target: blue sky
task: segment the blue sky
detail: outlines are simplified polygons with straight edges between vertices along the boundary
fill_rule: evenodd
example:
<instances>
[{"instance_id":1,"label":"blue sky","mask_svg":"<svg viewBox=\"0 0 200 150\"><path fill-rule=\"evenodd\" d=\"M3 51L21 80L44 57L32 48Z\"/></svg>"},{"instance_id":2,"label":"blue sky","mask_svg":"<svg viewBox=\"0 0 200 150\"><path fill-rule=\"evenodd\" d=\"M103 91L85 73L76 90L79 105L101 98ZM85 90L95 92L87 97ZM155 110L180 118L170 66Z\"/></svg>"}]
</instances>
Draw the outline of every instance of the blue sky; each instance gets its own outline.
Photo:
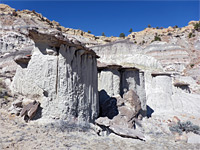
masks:
<instances>
[{"instance_id":1,"label":"blue sky","mask_svg":"<svg viewBox=\"0 0 200 150\"><path fill-rule=\"evenodd\" d=\"M108 36L119 36L119 34L123 32L127 35L129 34L129 29L131 28L135 31L140 31L147 27L149 23L153 27L165 27L177 25L180 27L186 26L190 20L200 20L200 3L198 0L182 1L179 0L175 1L149 1L133 1L135 0L129 1L95 1L97 0L91 1L69 1L65 0L55 1L50 1L46 0L40 1L39 0L33 1L23 0L25 1L15 0L0 0L1 3L7 4L16 9L25 9L34 10L40 13L44 16L51 20L54 20L60 23L62 26L76 29L80 29L87 32L89 30L95 35L99 36L103 32Z\"/></svg>"}]
</instances>

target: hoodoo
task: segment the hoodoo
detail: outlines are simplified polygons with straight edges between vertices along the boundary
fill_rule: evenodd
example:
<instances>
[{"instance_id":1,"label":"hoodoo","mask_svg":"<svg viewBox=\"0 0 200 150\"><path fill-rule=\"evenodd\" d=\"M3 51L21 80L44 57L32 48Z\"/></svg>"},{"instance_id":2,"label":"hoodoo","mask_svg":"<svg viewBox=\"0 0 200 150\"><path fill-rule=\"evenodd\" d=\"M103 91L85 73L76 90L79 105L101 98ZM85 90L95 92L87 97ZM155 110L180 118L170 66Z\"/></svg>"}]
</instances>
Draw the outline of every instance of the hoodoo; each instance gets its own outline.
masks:
<instances>
[{"instance_id":1,"label":"hoodoo","mask_svg":"<svg viewBox=\"0 0 200 150\"><path fill-rule=\"evenodd\" d=\"M74 120L78 122L78 123L91 122L98 116L98 109L99 105L98 98L97 79L96 54L91 50L83 46L77 41L70 41L66 38L60 33L45 32L44 30L40 31L36 29L30 29L29 34L31 38L35 42L35 46L32 52L31 60L22 62L28 63L24 65L20 64L12 83L12 91L16 94L21 94L33 98L33 99L37 97L40 99L41 105L43 109L42 115L45 117L68 120Z\"/></svg>"}]
</instances>

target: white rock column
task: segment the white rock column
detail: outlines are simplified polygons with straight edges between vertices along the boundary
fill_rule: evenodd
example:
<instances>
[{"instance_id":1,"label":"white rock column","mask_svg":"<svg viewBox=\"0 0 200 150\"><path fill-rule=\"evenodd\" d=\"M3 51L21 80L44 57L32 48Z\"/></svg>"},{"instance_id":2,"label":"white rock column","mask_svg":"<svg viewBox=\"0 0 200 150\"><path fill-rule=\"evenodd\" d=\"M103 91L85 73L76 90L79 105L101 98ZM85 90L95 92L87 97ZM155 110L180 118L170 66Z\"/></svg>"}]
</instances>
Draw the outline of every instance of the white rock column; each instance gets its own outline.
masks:
<instances>
[{"instance_id":1,"label":"white rock column","mask_svg":"<svg viewBox=\"0 0 200 150\"><path fill-rule=\"evenodd\" d=\"M106 68L104 69L100 71L99 70L98 77L98 89L99 91L104 90L105 90L108 95L111 96L115 96L120 94L120 76L121 76L119 71L116 69L110 68Z\"/></svg>"},{"instance_id":2,"label":"white rock column","mask_svg":"<svg viewBox=\"0 0 200 150\"><path fill-rule=\"evenodd\" d=\"M12 84L12 90L14 94L21 94L29 97L33 99L40 100L42 109L42 116L45 118L53 118L74 121L80 124L84 123L93 122L95 118L97 118L99 111L99 104L97 84L97 67L96 56L92 54L86 52L86 50L77 50L77 48L62 45L59 47L49 47L47 44L41 43L36 45L35 49L33 50L33 54L27 68L19 68L17 71ZM54 53L47 53L51 51Z\"/></svg>"},{"instance_id":3,"label":"white rock column","mask_svg":"<svg viewBox=\"0 0 200 150\"><path fill-rule=\"evenodd\" d=\"M133 67L133 69L129 68L130 69L123 69L121 73L122 74L121 81L121 94L125 93L124 92L124 89L128 90L132 90L136 92L139 97L139 98L141 102L141 105L143 112L142 112L145 116L146 106L146 97L144 76L144 72L140 72L138 69L134 69Z\"/></svg>"},{"instance_id":4,"label":"white rock column","mask_svg":"<svg viewBox=\"0 0 200 150\"><path fill-rule=\"evenodd\" d=\"M151 80L146 82L147 84L148 90L147 91L147 105L153 110L155 114L158 113L163 113L169 111L173 109L172 96L172 80L170 75L166 74L159 74L155 75L151 76L153 77L148 77L147 81L148 80Z\"/></svg>"}]
</instances>

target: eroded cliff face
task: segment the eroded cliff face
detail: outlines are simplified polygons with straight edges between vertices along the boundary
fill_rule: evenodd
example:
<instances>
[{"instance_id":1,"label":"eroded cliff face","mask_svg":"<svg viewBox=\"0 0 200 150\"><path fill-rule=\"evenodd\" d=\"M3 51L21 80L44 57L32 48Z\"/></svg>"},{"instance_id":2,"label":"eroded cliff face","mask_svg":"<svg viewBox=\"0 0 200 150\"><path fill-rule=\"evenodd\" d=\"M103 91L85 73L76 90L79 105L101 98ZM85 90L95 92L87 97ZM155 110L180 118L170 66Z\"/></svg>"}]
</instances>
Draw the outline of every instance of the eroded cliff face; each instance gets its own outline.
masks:
<instances>
[{"instance_id":1,"label":"eroded cliff face","mask_svg":"<svg viewBox=\"0 0 200 150\"><path fill-rule=\"evenodd\" d=\"M181 44L177 42L174 43L170 41L169 42L157 41L150 43L146 43L143 45L138 45L131 41L131 39L124 40L113 42L109 44L94 46L92 47L96 53L100 56L100 63L108 64L107 71L105 68L105 72L101 73L104 76L100 76L99 84L105 85L104 89L108 91L108 93L115 93L111 92L114 87L117 87L113 89L117 92L119 88L122 94L121 87L134 90L140 98L141 104L143 104L143 110L147 110L147 115L151 115L152 112L157 115L162 114L173 114L182 113L194 115L198 115L199 103L198 99L200 95L198 95L200 87L198 81L199 76L197 72L198 68L198 61L199 53L196 49L192 51L192 47ZM122 69L123 68L128 68L122 72L115 70L108 70L110 64L120 65ZM131 71L131 67L137 67L140 71ZM187 108L186 99L191 99L193 97ZM184 39L191 44L195 44L195 41L191 41L187 39ZM113 85L119 85L119 76L116 74L121 74L120 81L120 86L115 86ZM102 82L102 77L105 81L105 79L109 79L107 83ZM195 32L197 40L198 38L198 33ZM108 82L112 80L112 84ZM193 111L189 110L193 107ZM140 73L144 71L143 75ZM139 83L143 84L142 87Z\"/></svg>"},{"instance_id":2,"label":"eroded cliff face","mask_svg":"<svg viewBox=\"0 0 200 150\"><path fill-rule=\"evenodd\" d=\"M60 37L50 33L49 34L39 33L34 30L30 32L32 38L35 42L35 47L32 53L31 59L28 63L27 67L22 68L20 65L17 70L14 78L12 84L12 90L13 94L20 94L35 99L40 99L42 109L42 116L45 118L50 118L68 120L77 122L81 124L91 122L98 116L99 106L98 98L97 79L96 56L94 52L81 46L65 40L63 38L61 41Z\"/></svg>"},{"instance_id":3,"label":"eroded cliff face","mask_svg":"<svg viewBox=\"0 0 200 150\"><path fill-rule=\"evenodd\" d=\"M62 27L57 22L49 20L40 14L33 11L25 10L17 11L6 5L0 5L0 56L1 59L0 64L0 74L4 79L8 79L7 85L9 86L15 74L12 86L14 93L20 93L32 97L49 97L43 100L43 105L48 107L52 117L57 118L66 118L67 110L71 116L77 116L76 111L80 112L80 116L86 115L81 111L87 109L91 106L96 110L95 97L95 92L97 96L97 91L94 82L97 82L96 71L94 67L96 63L91 52L85 51L84 45L92 48L100 57L99 61L108 65L115 65L115 67L107 67L101 70L98 75L98 86L99 90L105 90L111 97L123 93L125 89L131 89L135 91L139 97L142 104L142 108L146 110L146 104L157 112L168 112L168 110L183 112L189 112L189 108L197 112L199 104L200 83L199 82L200 77L199 68L200 49L199 40L200 32L194 30L193 24L198 22L190 22L188 26L180 28L173 28L171 27L164 29L147 28L140 32L134 32L124 39L117 37L96 37L80 30L76 30ZM30 38L29 33L30 29L38 31L42 36ZM80 103L78 102L63 105L66 99L80 99ZM92 102L82 107L86 98L90 99ZM155 36L159 36L162 41L153 41ZM50 99L60 99L59 102L52 103ZM53 40L48 43L44 35ZM192 101L186 108L187 100ZM51 109L54 104L58 111ZM160 72L155 76L151 76L156 72ZM139 71L131 70L137 67ZM22 66L17 67L16 62ZM65 115L60 115L62 110ZM76 110L80 106L82 110ZM90 116L96 116L93 112ZM189 38L191 32L193 36ZM169 74L164 76L160 74ZM87 114L94 111L88 111ZM16 74L14 73L18 67Z\"/></svg>"}]
</instances>

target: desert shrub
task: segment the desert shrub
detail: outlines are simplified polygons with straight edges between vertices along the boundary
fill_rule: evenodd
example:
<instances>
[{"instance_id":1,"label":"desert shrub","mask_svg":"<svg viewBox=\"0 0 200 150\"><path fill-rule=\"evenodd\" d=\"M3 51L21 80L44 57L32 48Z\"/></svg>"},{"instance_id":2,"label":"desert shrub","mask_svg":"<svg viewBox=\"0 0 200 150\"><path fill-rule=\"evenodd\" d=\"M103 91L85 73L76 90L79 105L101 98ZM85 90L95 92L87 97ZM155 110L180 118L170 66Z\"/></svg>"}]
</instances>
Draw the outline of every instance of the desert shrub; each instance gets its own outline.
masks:
<instances>
[{"instance_id":1,"label":"desert shrub","mask_svg":"<svg viewBox=\"0 0 200 150\"><path fill-rule=\"evenodd\" d=\"M155 36L154 39L156 41L161 41L161 38L159 36Z\"/></svg>"},{"instance_id":2,"label":"desert shrub","mask_svg":"<svg viewBox=\"0 0 200 150\"><path fill-rule=\"evenodd\" d=\"M133 31L131 27L129 31L131 34Z\"/></svg>"},{"instance_id":3,"label":"desert shrub","mask_svg":"<svg viewBox=\"0 0 200 150\"><path fill-rule=\"evenodd\" d=\"M89 31L88 29L88 33L91 33L90 29Z\"/></svg>"},{"instance_id":4,"label":"desert shrub","mask_svg":"<svg viewBox=\"0 0 200 150\"><path fill-rule=\"evenodd\" d=\"M124 33L120 33L119 37L123 37L124 39L125 35Z\"/></svg>"},{"instance_id":5,"label":"desert shrub","mask_svg":"<svg viewBox=\"0 0 200 150\"><path fill-rule=\"evenodd\" d=\"M178 26L176 25L172 28L178 28Z\"/></svg>"},{"instance_id":6,"label":"desert shrub","mask_svg":"<svg viewBox=\"0 0 200 150\"><path fill-rule=\"evenodd\" d=\"M156 41L161 41L161 38L160 37L156 35L154 38L155 39L151 41L153 42Z\"/></svg>"},{"instance_id":7,"label":"desert shrub","mask_svg":"<svg viewBox=\"0 0 200 150\"><path fill-rule=\"evenodd\" d=\"M194 64L190 64L190 67L193 68L194 66Z\"/></svg>"},{"instance_id":8,"label":"desert shrub","mask_svg":"<svg viewBox=\"0 0 200 150\"><path fill-rule=\"evenodd\" d=\"M151 26L152 25L148 24L148 28L151 28Z\"/></svg>"},{"instance_id":9,"label":"desert shrub","mask_svg":"<svg viewBox=\"0 0 200 150\"><path fill-rule=\"evenodd\" d=\"M188 36L190 39L192 37L192 33L190 32Z\"/></svg>"},{"instance_id":10,"label":"desert shrub","mask_svg":"<svg viewBox=\"0 0 200 150\"><path fill-rule=\"evenodd\" d=\"M195 37L195 33L194 35L191 31L188 36L189 38L194 37Z\"/></svg>"},{"instance_id":11,"label":"desert shrub","mask_svg":"<svg viewBox=\"0 0 200 150\"><path fill-rule=\"evenodd\" d=\"M104 32L102 32L102 36L106 36Z\"/></svg>"},{"instance_id":12,"label":"desert shrub","mask_svg":"<svg viewBox=\"0 0 200 150\"><path fill-rule=\"evenodd\" d=\"M194 24L194 29L198 31L200 30L200 20L199 22Z\"/></svg>"},{"instance_id":13,"label":"desert shrub","mask_svg":"<svg viewBox=\"0 0 200 150\"><path fill-rule=\"evenodd\" d=\"M179 122L175 125L170 127L169 128L171 132L176 132L180 134L182 134L184 132L189 133L187 132L192 132L196 134L199 134L200 136L200 127L196 125L195 126L192 122L188 121L185 121L187 122Z\"/></svg>"}]
</instances>

